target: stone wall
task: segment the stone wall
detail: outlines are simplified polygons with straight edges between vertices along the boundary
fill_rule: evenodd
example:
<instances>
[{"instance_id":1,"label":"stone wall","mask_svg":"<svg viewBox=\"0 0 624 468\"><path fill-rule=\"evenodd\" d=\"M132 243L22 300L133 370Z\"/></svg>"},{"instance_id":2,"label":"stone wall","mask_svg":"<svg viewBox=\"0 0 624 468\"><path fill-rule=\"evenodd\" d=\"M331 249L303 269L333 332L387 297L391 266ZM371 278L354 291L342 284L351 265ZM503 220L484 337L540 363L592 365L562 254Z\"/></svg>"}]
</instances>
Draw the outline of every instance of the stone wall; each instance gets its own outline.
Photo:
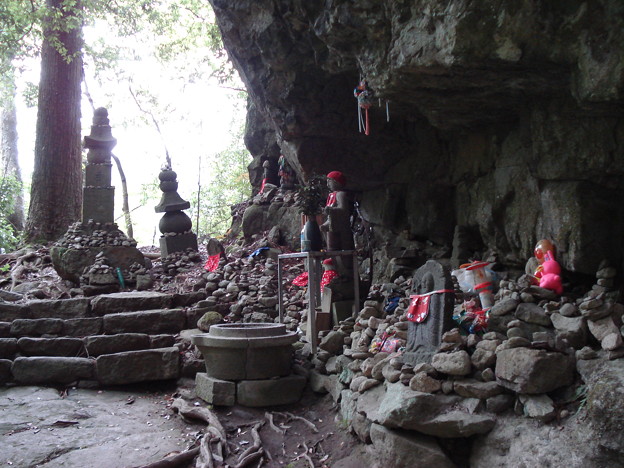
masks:
<instances>
[{"instance_id":1,"label":"stone wall","mask_svg":"<svg viewBox=\"0 0 624 468\"><path fill-rule=\"evenodd\" d=\"M334 0L322 2L252 0L212 1L228 52L249 91L255 115L249 121L247 143L255 157L275 157L275 142L301 177L337 170L345 172L351 189L358 192L363 212L375 225L379 243L395 244L397 238L430 242L451 247L455 226L465 226L477 232L485 245L496 250L504 262L519 263L528 258L537 239L551 236L559 248L561 266L570 271L593 274L604 257L620 266L623 256L621 225L624 163L622 93L624 78L624 6L617 0L550 2L485 1L476 3L463 0L403 2L398 0L383 2ZM359 134L353 89L363 75L381 104L370 109L371 136ZM386 121L385 101L389 102L390 120Z\"/></svg>"}]
</instances>

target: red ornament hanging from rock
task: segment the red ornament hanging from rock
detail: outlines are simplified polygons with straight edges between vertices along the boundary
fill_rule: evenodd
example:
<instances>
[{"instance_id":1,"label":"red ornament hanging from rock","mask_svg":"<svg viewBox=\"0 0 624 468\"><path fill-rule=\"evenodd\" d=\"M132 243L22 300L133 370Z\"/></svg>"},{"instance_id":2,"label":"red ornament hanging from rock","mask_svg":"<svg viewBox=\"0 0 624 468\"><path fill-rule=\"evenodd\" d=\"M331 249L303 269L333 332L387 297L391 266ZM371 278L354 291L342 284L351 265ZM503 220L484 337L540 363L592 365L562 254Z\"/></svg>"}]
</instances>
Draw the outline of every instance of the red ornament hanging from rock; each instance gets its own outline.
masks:
<instances>
[{"instance_id":1,"label":"red ornament hanging from rock","mask_svg":"<svg viewBox=\"0 0 624 468\"><path fill-rule=\"evenodd\" d=\"M358 118L359 130L360 132L364 131L365 135L370 135L369 116L369 109L372 105L373 101L373 93L368 88L368 84L366 80L361 80L357 87L354 90L354 96L357 100L358 106ZM364 111L364 118L362 114L362 108Z\"/></svg>"}]
</instances>

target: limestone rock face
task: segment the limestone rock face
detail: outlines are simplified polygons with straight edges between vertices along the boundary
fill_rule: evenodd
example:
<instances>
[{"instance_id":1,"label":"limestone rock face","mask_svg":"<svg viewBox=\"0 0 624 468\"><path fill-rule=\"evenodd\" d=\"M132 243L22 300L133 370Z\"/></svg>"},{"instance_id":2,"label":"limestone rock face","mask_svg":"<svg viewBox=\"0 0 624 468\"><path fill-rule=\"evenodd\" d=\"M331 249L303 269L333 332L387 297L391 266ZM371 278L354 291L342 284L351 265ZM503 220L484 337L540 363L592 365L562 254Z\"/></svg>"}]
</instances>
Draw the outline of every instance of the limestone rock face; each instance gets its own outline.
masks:
<instances>
[{"instance_id":1,"label":"limestone rock face","mask_svg":"<svg viewBox=\"0 0 624 468\"><path fill-rule=\"evenodd\" d=\"M339 169L347 176L349 189L361 192L360 206L382 242L397 244L400 232L409 245L415 237L451 246L456 226L468 226L507 261L529 258L536 240L547 236L555 240L563 269L594 274L601 258L622 259L623 246L617 235L623 215L624 128L621 124L624 75L624 17L619 0L549 2L531 3L453 0L448 2L422 1L417 5L397 0L381 2L336 0L320 2L257 0L211 0L228 51L249 92L253 114L248 122L246 142L255 158L276 158L276 145L300 177ZM369 114L371 129L369 137L359 133L353 90L362 75L375 96ZM258 182L258 163L251 179Z\"/></svg>"}]
</instances>

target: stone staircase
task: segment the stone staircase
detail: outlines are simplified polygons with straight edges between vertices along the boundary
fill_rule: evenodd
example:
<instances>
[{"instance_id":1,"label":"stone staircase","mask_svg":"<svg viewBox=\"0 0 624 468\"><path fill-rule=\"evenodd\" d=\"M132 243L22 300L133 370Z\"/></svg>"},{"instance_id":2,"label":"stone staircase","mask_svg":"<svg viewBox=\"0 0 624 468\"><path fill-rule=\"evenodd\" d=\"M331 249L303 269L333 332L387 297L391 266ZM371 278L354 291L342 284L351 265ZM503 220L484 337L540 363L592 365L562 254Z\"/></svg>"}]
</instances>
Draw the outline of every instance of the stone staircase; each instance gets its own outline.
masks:
<instances>
[{"instance_id":1,"label":"stone staircase","mask_svg":"<svg viewBox=\"0 0 624 468\"><path fill-rule=\"evenodd\" d=\"M24 304L0 303L0 383L14 383L19 385L60 384L64 385L79 381L87 381L99 385L118 385L179 378L182 368L180 348L176 344L176 335L183 330L196 328L196 322L206 310L188 308L194 303L205 298L205 293L167 294L152 292L130 292L104 295L88 298L32 301Z\"/></svg>"}]
</instances>

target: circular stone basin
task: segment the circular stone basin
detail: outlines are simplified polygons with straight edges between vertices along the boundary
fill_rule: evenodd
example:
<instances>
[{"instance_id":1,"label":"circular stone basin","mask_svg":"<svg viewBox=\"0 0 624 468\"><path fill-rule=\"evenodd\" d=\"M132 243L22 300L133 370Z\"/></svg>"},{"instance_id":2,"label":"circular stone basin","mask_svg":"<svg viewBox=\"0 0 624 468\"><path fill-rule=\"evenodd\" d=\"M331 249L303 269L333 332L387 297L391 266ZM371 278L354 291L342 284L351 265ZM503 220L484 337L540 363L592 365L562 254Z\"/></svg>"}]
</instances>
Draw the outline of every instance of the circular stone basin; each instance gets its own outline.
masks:
<instances>
[{"instance_id":1,"label":"circular stone basin","mask_svg":"<svg viewBox=\"0 0 624 468\"><path fill-rule=\"evenodd\" d=\"M256 380L289 375L291 371L292 357L292 345L297 339L296 333L286 331L284 324L264 323L212 324L209 333L194 335L191 339L194 345L198 347L204 357L207 374L212 378L224 380Z\"/></svg>"}]
</instances>

